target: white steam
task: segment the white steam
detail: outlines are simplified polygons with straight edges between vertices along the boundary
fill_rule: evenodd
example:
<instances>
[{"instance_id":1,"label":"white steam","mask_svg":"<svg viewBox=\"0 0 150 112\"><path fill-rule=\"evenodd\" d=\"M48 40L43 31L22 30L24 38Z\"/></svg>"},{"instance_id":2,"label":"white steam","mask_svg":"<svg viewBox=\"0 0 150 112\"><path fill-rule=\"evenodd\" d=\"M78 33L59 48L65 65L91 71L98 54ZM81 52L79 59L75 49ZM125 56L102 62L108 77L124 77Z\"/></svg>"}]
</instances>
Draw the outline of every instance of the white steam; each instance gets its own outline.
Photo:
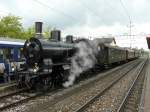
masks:
<instances>
[{"instance_id":1,"label":"white steam","mask_svg":"<svg viewBox=\"0 0 150 112\"><path fill-rule=\"evenodd\" d=\"M76 52L75 56L72 57L71 64L72 62L69 78L68 76L68 81L66 81L63 85L64 87L68 87L72 85L73 85L74 82L76 78L77 77L83 72L91 68L95 65L96 61L96 55L95 55L97 51L96 52L95 48L96 50L94 42L90 41L82 41L78 43L77 42L76 46L78 49L77 54Z\"/></svg>"}]
</instances>

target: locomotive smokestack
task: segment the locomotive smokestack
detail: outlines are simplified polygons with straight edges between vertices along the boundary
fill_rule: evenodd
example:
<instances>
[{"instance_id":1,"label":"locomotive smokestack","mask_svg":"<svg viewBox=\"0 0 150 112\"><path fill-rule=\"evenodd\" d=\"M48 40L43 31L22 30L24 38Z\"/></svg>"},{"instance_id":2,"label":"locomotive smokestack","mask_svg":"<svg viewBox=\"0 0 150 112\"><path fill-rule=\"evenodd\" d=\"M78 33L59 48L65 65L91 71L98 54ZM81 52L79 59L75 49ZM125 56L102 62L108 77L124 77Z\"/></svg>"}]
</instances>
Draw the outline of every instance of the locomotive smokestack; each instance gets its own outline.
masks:
<instances>
[{"instance_id":1,"label":"locomotive smokestack","mask_svg":"<svg viewBox=\"0 0 150 112\"><path fill-rule=\"evenodd\" d=\"M71 35L67 35L66 38L66 42L69 43L73 43L73 36Z\"/></svg>"},{"instance_id":2,"label":"locomotive smokestack","mask_svg":"<svg viewBox=\"0 0 150 112\"><path fill-rule=\"evenodd\" d=\"M40 22L35 22L35 28L36 38L42 38L42 24L44 23Z\"/></svg>"},{"instance_id":3,"label":"locomotive smokestack","mask_svg":"<svg viewBox=\"0 0 150 112\"><path fill-rule=\"evenodd\" d=\"M61 31L59 30L54 30L50 32L51 38L51 40L56 41L61 41Z\"/></svg>"}]
</instances>

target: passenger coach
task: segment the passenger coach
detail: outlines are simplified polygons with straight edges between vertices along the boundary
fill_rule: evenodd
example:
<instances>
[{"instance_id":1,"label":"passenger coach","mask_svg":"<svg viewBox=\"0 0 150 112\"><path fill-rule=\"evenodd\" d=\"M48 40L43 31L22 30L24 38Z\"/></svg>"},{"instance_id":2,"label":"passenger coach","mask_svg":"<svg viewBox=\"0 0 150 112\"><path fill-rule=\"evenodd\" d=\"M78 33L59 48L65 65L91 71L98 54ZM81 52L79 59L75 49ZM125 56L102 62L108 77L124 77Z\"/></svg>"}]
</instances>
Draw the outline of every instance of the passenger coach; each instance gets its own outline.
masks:
<instances>
[{"instance_id":1,"label":"passenger coach","mask_svg":"<svg viewBox=\"0 0 150 112\"><path fill-rule=\"evenodd\" d=\"M0 41L0 82L7 82L14 78L13 73L14 69L20 68L20 64L23 63L22 46L23 48L24 42L25 41L17 39L3 38L1 36Z\"/></svg>"}]
</instances>

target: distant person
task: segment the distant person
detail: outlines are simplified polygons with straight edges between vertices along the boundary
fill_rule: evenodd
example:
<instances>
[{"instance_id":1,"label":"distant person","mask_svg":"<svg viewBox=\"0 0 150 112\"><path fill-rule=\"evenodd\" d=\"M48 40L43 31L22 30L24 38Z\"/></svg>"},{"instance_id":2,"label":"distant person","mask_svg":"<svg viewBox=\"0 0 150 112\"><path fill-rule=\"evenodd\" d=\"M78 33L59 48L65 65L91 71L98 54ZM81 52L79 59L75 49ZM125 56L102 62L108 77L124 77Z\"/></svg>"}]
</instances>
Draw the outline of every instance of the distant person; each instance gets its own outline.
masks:
<instances>
[{"instance_id":1,"label":"distant person","mask_svg":"<svg viewBox=\"0 0 150 112\"><path fill-rule=\"evenodd\" d=\"M4 63L0 63L0 77L2 77L3 78L2 81L4 80L4 73L5 67Z\"/></svg>"},{"instance_id":2,"label":"distant person","mask_svg":"<svg viewBox=\"0 0 150 112\"><path fill-rule=\"evenodd\" d=\"M10 76L11 66L10 61L11 60L7 59L6 58L5 65L4 78L5 82L10 82L11 81Z\"/></svg>"},{"instance_id":3,"label":"distant person","mask_svg":"<svg viewBox=\"0 0 150 112\"><path fill-rule=\"evenodd\" d=\"M5 66L4 63L0 63L0 75L3 75L4 73Z\"/></svg>"}]
</instances>

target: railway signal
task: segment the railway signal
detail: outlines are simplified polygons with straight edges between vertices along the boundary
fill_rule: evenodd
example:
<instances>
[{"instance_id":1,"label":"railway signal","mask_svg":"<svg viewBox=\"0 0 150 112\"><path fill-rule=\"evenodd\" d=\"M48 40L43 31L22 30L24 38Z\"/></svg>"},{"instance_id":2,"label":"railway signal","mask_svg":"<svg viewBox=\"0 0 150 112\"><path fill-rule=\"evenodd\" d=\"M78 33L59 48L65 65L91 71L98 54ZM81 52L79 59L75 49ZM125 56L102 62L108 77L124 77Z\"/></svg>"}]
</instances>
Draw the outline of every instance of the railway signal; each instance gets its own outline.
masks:
<instances>
[{"instance_id":1,"label":"railway signal","mask_svg":"<svg viewBox=\"0 0 150 112\"><path fill-rule=\"evenodd\" d=\"M148 48L149 50L150 48L150 37L146 37Z\"/></svg>"}]
</instances>

